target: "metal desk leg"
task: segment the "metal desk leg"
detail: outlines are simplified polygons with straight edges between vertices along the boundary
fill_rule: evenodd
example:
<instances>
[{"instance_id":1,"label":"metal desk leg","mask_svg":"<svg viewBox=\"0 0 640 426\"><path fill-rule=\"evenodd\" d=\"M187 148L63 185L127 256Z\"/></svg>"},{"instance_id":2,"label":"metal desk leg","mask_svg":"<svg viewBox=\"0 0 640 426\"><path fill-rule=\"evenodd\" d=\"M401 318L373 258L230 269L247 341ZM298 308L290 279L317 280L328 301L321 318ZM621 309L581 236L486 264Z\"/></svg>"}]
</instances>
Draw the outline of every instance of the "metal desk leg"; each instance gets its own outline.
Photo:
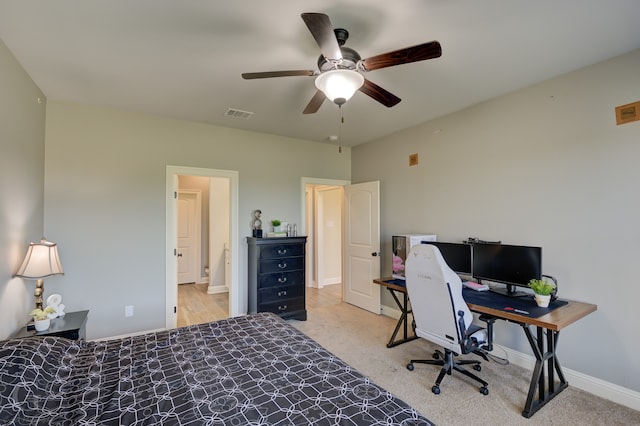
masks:
<instances>
[{"instance_id":1,"label":"metal desk leg","mask_svg":"<svg viewBox=\"0 0 640 426\"><path fill-rule=\"evenodd\" d=\"M559 331L547 330L537 326L537 338L534 338L529 326L525 324L521 324L536 358L536 362L533 373L526 402L525 407L522 413L523 417L529 418L543 406L563 390L568 387L568 383L565 378L559 363L556 352ZM558 382L555 381L554 372L558 375ZM537 389L538 397L534 400ZM545 374L546 372L547 380L545 380Z\"/></svg>"},{"instance_id":2,"label":"metal desk leg","mask_svg":"<svg viewBox=\"0 0 640 426\"><path fill-rule=\"evenodd\" d=\"M403 291L403 302L400 302L393 289L387 288L391 294L396 304L401 311L401 315L396 325L393 333L386 347L390 348L409 341L417 339L419 337L415 336L408 337L408 314L413 313L409 308L408 294ZM403 327L403 339L395 340L400 327Z\"/></svg>"}]
</instances>

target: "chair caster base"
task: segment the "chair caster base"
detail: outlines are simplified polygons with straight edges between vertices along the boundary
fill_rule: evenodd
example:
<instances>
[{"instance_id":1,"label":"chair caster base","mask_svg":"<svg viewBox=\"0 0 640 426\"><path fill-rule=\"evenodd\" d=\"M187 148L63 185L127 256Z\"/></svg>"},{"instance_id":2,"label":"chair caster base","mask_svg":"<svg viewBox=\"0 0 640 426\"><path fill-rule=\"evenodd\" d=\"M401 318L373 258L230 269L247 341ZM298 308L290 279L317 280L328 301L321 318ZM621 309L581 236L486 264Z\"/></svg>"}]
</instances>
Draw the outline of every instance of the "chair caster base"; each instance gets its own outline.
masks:
<instances>
[{"instance_id":1,"label":"chair caster base","mask_svg":"<svg viewBox=\"0 0 640 426\"><path fill-rule=\"evenodd\" d=\"M486 396L487 395L489 394L489 391L487 387L485 386L480 387L480 393L481 393Z\"/></svg>"},{"instance_id":2,"label":"chair caster base","mask_svg":"<svg viewBox=\"0 0 640 426\"><path fill-rule=\"evenodd\" d=\"M435 385L434 385L431 390L432 390L432 391L435 395L439 395L440 394L440 390L439 386Z\"/></svg>"},{"instance_id":3,"label":"chair caster base","mask_svg":"<svg viewBox=\"0 0 640 426\"><path fill-rule=\"evenodd\" d=\"M413 363L409 363L409 365L408 363L406 367L409 371L413 371L414 370L414 366Z\"/></svg>"}]
</instances>

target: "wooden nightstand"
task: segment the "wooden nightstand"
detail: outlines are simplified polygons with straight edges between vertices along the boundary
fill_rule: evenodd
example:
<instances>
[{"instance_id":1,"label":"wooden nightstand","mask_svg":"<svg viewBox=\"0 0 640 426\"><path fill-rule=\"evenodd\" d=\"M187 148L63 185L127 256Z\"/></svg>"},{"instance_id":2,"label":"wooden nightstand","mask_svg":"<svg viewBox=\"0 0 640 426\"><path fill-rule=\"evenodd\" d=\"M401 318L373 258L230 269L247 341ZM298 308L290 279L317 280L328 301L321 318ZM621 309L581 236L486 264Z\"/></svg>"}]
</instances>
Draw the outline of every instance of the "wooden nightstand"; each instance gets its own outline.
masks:
<instances>
[{"instance_id":1,"label":"wooden nightstand","mask_svg":"<svg viewBox=\"0 0 640 426\"><path fill-rule=\"evenodd\" d=\"M52 319L49 329L38 333L35 329L30 328L34 326L31 322L17 331L11 338L21 338L37 336L59 336L74 340L85 339L86 337L86 323L89 310L81 311L66 313L64 317Z\"/></svg>"}]
</instances>

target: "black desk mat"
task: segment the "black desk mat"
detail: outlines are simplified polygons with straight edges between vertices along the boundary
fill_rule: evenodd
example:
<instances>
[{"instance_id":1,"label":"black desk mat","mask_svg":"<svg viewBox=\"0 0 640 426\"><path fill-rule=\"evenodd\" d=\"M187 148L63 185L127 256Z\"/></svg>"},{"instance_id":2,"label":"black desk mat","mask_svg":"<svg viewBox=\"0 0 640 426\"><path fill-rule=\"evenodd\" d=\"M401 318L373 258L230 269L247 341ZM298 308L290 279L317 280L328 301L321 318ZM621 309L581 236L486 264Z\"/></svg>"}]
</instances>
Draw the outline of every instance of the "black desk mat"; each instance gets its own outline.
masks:
<instances>
[{"instance_id":1,"label":"black desk mat","mask_svg":"<svg viewBox=\"0 0 640 426\"><path fill-rule=\"evenodd\" d=\"M509 312L527 317L536 318L548 313L556 309L569 303L567 301L557 300L550 302L549 307L545 308L537 306L533 295L520 297L511 297L489 291L474 291L463 287L463 296L466 302L484 306L494 309Z\"/></svg>"},{"instance_id":2,"label":"black desk mat","mask_svg":"<svg viewBox=\"0 0 640 426\"><path fill-rule=\"evenodd\" d=\"M463 287L463 296L466 302L484 306L494 309L503 311L532 318L536 318L546 314L551 311L569 303L560 299L550 302L548 308L538 307L533 296L511 297L489 291L476 291L469 289ZM406 281L401 279L386 280L392 284L400 286L406 286Z\"/></svg>"}]
</instances>

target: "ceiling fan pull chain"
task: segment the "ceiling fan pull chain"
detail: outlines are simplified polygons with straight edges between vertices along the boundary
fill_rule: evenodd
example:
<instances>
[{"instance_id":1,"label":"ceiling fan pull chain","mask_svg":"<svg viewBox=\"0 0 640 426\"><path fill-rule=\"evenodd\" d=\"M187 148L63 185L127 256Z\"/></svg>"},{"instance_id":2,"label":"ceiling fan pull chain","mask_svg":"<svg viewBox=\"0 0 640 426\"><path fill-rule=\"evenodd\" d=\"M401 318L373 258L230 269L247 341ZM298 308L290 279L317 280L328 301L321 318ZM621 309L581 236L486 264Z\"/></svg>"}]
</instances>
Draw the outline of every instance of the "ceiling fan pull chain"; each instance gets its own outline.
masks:
<instances>
[{"instance_id":1,"label":"ceiling fan pull chain","mask_svg":"<svg viewBox=\"0 0 640 426\"><path fill-rule=\"evenodd\" d=\"M342 129L344 121L343 111L342 109L342 105L339 105L340 116L339 131L339 148L338 152L341 153L342 153Z\"/></svg>"}]
</instances>

